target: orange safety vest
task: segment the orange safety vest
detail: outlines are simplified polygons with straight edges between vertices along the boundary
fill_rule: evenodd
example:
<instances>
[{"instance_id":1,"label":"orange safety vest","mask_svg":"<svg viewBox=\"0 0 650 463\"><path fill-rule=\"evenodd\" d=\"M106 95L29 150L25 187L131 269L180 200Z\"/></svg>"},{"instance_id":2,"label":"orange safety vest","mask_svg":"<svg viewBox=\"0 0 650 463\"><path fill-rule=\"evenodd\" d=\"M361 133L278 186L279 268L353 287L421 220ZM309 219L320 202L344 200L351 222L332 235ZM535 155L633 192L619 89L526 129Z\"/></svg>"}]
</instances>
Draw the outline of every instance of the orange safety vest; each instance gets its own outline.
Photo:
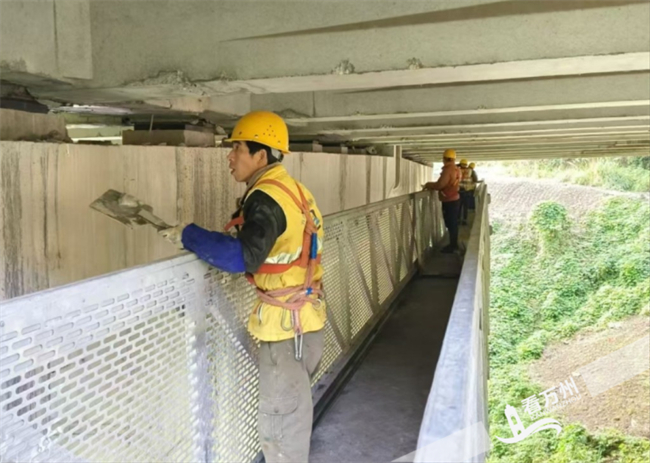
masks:
<instances>
[{"instance_id":1,"label":"orange safety vest","mask_svg":"<svg viewBox=\"0 0 650 463\"><path fill-rule=\"evenodd\" d=\"M452 174L452 181L439 192L439 198L441 202L449 202L457 200L460 198L459 192L460 174L460 169L453 165L443 166L441 174L447 169L454 169L454 172Z\"/></svg>"}]
</instances>

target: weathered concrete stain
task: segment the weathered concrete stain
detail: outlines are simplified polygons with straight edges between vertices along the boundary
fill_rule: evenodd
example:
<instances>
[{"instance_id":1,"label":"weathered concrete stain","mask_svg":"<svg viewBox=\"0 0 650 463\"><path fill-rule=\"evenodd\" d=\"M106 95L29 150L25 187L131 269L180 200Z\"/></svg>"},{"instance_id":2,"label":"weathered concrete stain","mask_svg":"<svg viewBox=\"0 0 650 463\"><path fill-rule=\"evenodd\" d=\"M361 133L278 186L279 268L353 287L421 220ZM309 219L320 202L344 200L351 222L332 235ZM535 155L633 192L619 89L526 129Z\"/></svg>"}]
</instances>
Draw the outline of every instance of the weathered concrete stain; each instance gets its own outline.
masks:
<instances>
[{"instance_id":1,"label":"weathered concrete stain","mask_svg":"<svg viewBox=\"0 0 650 463\"><path fill-rule=\"evenodd\" d=\"M0 61L0 70L5 71L27 72L27 66L23 58L18 60L4 60Z\"/></svg>"},{"instance_id":2,"label":"weathered concrete stain","mask_svg":"<svg viewBox=\"0 0 650 463\"><path fill-rule=\"evenodd\" d=\"M40 159L42 196L43 226L42 230L43 250L43 254L45 263L49 262L51 258L49 254L48 237L48 185L47 183L49 178L48 171L48 153L40 153ZM49 287L49 272L45 272L38 268L33 273L33 277L39 287ZM37 179L33 179L35 182Z\"/></svg>"},{"instance_id":3,"label":"weathered concrete stain","mask_svg":"<svg viewBox=\"0 0 650 463\"><path fill-rule=\"evenodd\" d=\"M24 294L24 274L22 248L21 221L23 208L22 203L20 184L19 150L2 150L0 157L0 196L3 202L2 207L4 218L2 229L4 247L3 252L4 279L3 283L5 297L9 298Z\"/></svg>"},{"instance_id":4,"label":"weathered concrete stain","mask_svg":"<svg viewBox=\"0 0 650 463\"><path fill-rule=\"evenodd\" d=\"M62 257L60 251L61 247L59 237L60 224L59 223L59 180L59 154L58 150L54 155L55 159L54 161L55 171L53 176L54 180L54 219L56 242L56 256L54 256L56 259L56 268L61 268L61 263Z\"/></svg>"}]
</instances>

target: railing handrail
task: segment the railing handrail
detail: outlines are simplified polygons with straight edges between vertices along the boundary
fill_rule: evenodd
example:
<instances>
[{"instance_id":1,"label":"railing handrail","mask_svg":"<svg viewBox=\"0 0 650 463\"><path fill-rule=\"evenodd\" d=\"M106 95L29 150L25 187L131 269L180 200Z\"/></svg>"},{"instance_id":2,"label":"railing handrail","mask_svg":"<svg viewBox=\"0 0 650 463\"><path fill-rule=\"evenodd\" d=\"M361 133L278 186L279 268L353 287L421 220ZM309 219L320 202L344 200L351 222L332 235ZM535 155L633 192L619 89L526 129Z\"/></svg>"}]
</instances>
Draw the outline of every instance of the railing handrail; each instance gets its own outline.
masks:
<instances>
[{"instance_id":1,"label":"railing handrail","mask_svg":"<svg viewBox=\"0 0 650 463\"><path fill-rule=\"evenodd\" d=\"M484 460L484 447L490 443L487 439L486 377L487 371L476 371L477 354L486 359L484 352L486 348L487 325L483 311L488 309L479 298L487 288L482 288L481 274L484 258L489 258L489 249L484 249L485 234L490 232L487 217L487 185L481 184L477 192L477 203L476 213L467 246L463 264L442 347L437 364L419 435L416 462L456 461L471 462Z\"/></svg>"}]
</instances>

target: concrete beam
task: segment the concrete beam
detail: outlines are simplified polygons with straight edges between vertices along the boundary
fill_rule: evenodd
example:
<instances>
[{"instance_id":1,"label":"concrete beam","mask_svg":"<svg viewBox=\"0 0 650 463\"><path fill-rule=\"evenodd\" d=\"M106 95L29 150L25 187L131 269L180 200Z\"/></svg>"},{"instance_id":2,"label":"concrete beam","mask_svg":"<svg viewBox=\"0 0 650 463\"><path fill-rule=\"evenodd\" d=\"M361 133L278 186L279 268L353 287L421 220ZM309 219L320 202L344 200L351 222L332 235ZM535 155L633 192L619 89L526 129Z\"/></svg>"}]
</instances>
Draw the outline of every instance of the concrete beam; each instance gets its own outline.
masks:
<instances>
[{"instance_id":1,"label":"concrete beam","mask_svg":"<svg viewBox=\"0 0 650 463\"><path fill-rule=\"evenodd\" d=\"M482 147L486 148L495 147L501 147L505 148L510 147L545 146L560 146L568 144L580 144L584 146L588 146L592 144L613 143L621 143L627 141L643 141L648 140L649 134L646 134L629 137L618 137L600 138L580 140L573 140L569 139L561 141L541 141L529 140L528 142L514 143L482 143L478 142L473 144L448 143L432 145L422 144L401 145L406 150L443 150L447 148L452 147L458 150L462 150L466 148L471 148Z\"/></svg>"},{"instance_id":2,"label":"concrete beam","mask_svg":"<svg viewBox=\"0 0 650 463\"><path fill-rule=\"evenodd\" d=\"M212 128L187 126L183 129L171 130L131 130L122 132L122 145L157 145L176 146L199 147L215 147L215 135Z\"/></svg>"},{"instance_id":3,"label":"concrete beam","mask_svg":"<svg viewBox=\"0 0 650 463\"><path fill-rule=\"evenodd\" d=\"M438 142L402 142L401 145L406 149L425 149L439 148L443 149L447 147L452 146L457 149L483 147L515 147L535 145L539 145L550 146L555 145L578 144L587 145L591 144L616 141L618 143L625 141L636 140L648 140L650 136L649 132L638 134L634 134L625 136L621 135L615 136L607 135L588 137L580 137L541 139L542 138L506 140L498 140L480 141L474 140L462 142L449 143L448 141Z\"/></svg>"},{"instance_id":4,"label":"concrete beam","mask_svg":"<svg viewBox=\"0 0 650 463\"><path fill-rule=\"evenodd\" d=\"M636 147L606 147L586 149L548 150L525 150L503 151L491 151L468 153L467 156L471 161L484 160L498 160L524 158L531 158L540 159L564 157L582 157L586 155L615 156L628 156L633 155L646 156L650 155L650 147L646 146ZM405 153L405 156L410 157L415 156L422 160L431 161L439 161L441 157L440 153L433 154L417 153Z\"/></svg>"},{"instance_id":5,"label":"concrete beam","mask_svg":"<svg viewBox=\"0 0 650 463\"><path fill-rule=\"evenodd\" d=\"M547 107L537 111L517 110L507 111L511 108L501 108L497 111L469 110L462 112L465 114L443 114L439 113L432 116L423 116L419 114L408 115L392 118L388 116L383 116L374 120L342 120L338 122L313 123L307 122L300 125L292 125L293 134L316 134L330 131L381 128L389 127L394 128L428 126L441 124L452 125L461 125L491 123L500 123L554 120L572 120L611 117L650 116L650 103L647 104L635 104L615 106L587 107L577 107L551 109Z\"/></svg>"},{"instance_id":6,"label":"concrete beam","mask_svg":"<svg viewBox=\"0 0 650 463\"><path fill-rule=\"evenodd\" d=\"M600 153L595 153L593 154L581 154L578 156L574 156L562 154L545 157L530 156L514 157L487 158L481 159L475 159L475 162L498 161L530 161L546 159L571 159L578 158L582 159L587 158L596 158L617 157L621 157L616 155L612 156ZM642 157L647 156L647 153L631 153L624 156L627 157ZM415 158L409 159L414 162L422 162Z\"/></svg>"},{"instance_id":7,"label":"concrete beam","mask_svg":"<svg viewBox=\"0 0 650 463\"><path fill-rule=\"evenodd\" d=\"M151 100L187 96L205 96L246 92L254 94L323 91L346 91L422 85L458 84L464 83L508 80L625 72L646 72L650 70L650 53L646 51L613 55L592 55L564 58L529 60L409 70L369 72L362 74L335 74L292 76L249 80L212 80L200 82L185 81L181 74L165 76L159 79L152 79L132 86L96 89L91 90L100 103L105 103L146 99ZM81 89L47 89L39 91L40 97L66 101L75 101L90 93Z\"/></svg>"},{"instance_id":8,"label":"concrete beam","mask_svg":"<svg viewBox=\"0 0 650 463\"><path fill-rule=\"evenodd\" d=\"M617 55L591 55L563 58L516 61L408 70L368 72L361 74L333 74L281 77L227 82L219 81L205 82L202 87L207 88L209 93L230 93L243 90L253 93L274 93L324 91L342 91L423 85L432 85L486 81L521 79L607 73L645 71L650 70L650 52L634 52Z\"/></svg>"},{"instance_id":9,"label":"concrete beam","mask_svg":"<svg viewBox=\"0 0 650 463\"><path fill-rule=\"evenodd\" d=\"M627 151L623 154L610 151L581 151L579 152L571 152L539 153L512 153L493 155L476 155L471 158L472 162L499 161L522 160L558 159L581 158L625 157L644 157L649 155L648 151ZM408 159L418 162L440 162L440 158L429 159L410 156L404 156Z\"/></svg>"},{"instance_id":10,"label":"concrete beam","mask_svg":"<svg viewBox=\"0 0 650 463\"><path fill-rule=\"evenodd\" d=\"M499 150L487 149L461 149L457 150L458 159L465 158L471 160L478 156L482 156L524 154L536 153L541 155L546 154L551 154L559 152L605 151L650 151L650 145L647 143L633 143L635 144L623 145L606 144L596 145L574 145L560 146L552 148L538 147L524 147L517 149L503 149ZM404 154L408 156L418 156L428 160L439 160L445 150L405 150Z\"/></svg>"},{"instance_id":11,"label":"concrete beam","mask_svg":"<svg viewBox=\"0 0 650 463\"><path fill-rule=\"evenodd\" d=\"M389 88L378 90L335 92L296 93L251 95L251 109L262 109L283 112L290 118L292 112L303 117L332 117L386 114L399 114L453 111L479 109L490 109L589 103L593 102L650 100L650 73L640 73L578 76L519 81L478 82L456 86L446 85L405 88Z\"/></svg>"},{"instance_id":12,"label":"concrete beam","mask_svg":"<svg viewBox=\"0 0 650 463\"><path fill-rule=\"evenodd\" d=\"M411 135L399 137L393 136L361 137L353 140L359 144L381 143L386 144L423 144L440 142L448 144L450 143L476 141L474 142L502 140L524 140L536 138L548 139L567 138L586 138L606 135L623 136L650 133L650 126L638 126L620 126L607 128L603 127L559 129L528 130L496 132L469 132L447 133L420 135Z\"/></svg>"},{"instance_id":13,"label":"concrete beam","mask_svg":"<svg viewBox=\"0 0 650 463\"><path fill-rule=\"evenodd\" d=\"M408 113L373 114L363 115L365 114L301 118L289 117L284 120L289 124L299 125L306 123L341 122L363 122L383 120L397 121L402 119L423 118L448 118L454 116L463 116L467 115L474 116L505 114L513 114L533 112L543 112L562 111L578 109L630 108L639 107L646 109L650 108L650 100L634 100L630 101L612 101L532 106L508 107L485 109L484 108L446 111L414 112Z\"/></svg>"},{"instance_id":14,"label":"concrete beam","mask_svg":"<svg viewBox=\"0 0 650 463\"><path fill-rule=\"evenodd\" d=\"M110 139L115 138L121 140L123 131L129 130L133 130L133 127L129 126L110 126L102 125L80 124L67 124L68 135L75 141L82 139L92 139L94 140L106 138Z\"/></svg>"},{"instance_id":15,"label":"concrete beam","mask_svg":"<svg viewBox=\"0 0 650 463\"><path fill-rule=\"evenodd\" d=\"M475 154L510 153L539 152L575 151L598 150L605 150L609 149L616 150L635 150L650 149L650 141L631 141L633 142L609 143L603 143L599 145L588 145L576 144L564 146L553 147L545 146L511 147L506 148L482 147L465 148L456 152L460 156L471 156ZM404 150L404 154L414 155L414 154L427 156L440 157L441 150L433 152L427 149L418 149L414 150Z\"/></svg>"},{"instance_id":16,"label":"concrete beam","mask_svg":"<svg viewBox=\"0 0 650 463\"><path fill-rule=\"evenodd\" d=\"M647 126L650 116L643 115L641 116L611 117L531 121L473 124L432 125L413 127L392 127L356 129L324 130L317 135L336 137L342 137L354 140L364 136L381 135L426 135L434 132L441 133L465 131L469 132L474 130L485 131L492 129L510 128L514 130L520 128L525 130L534 127L553 127L571 125L579 127L584 126L592 127L596 124L600 127L615 127L621 125L629 126L630 122L643 127Z\"/></svg>"}]
</instances>

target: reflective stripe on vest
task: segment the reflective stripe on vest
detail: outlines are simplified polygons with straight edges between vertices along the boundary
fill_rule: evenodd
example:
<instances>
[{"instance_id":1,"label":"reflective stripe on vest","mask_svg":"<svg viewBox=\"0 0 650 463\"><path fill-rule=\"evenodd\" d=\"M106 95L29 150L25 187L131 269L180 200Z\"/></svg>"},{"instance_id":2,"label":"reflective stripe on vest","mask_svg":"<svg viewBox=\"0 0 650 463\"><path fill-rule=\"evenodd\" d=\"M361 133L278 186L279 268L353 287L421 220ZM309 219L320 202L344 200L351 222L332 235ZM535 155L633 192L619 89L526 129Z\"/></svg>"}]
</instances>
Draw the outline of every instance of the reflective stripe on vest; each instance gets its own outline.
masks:
<instances>
[{"instance_id":1,"label":"reflective stripe on vest","mask_svg":"<svg viewBox=\"0 0 650 463\"><path fill-rule=\"evenodd\" d=\"M288 264L293 262L297 260L301 256L303 247L301 246L293 253L280 253L276 255L271 257L267 257L265 261L266 264ZM317 237L317 252L318 254L322 253L323 246L321 237Z\"/></svg>"},{"instance_id":2,"label":"reflective stripe on vest","mask_svg":"<svg viewBox=\"0 0 650 463\"><path fill-rule=\"evenodd\" d=\"M475 185L472 179L472 169L468 167L465 168L461 167L461 175L460 188L468 191L474 189Z\"/></svg>"},{"instance_id":3,"label":"reflective stripe on vest","mask_svg":"<svg viewBox=\"0 0 650 463\"><path fill-rule=\"evenodd\" d=\"M293 266L298 266L304 268L308 267L310 247L309 244L311 234L307 229L307 224L304 231L303 245L298 247L298 249L292 253L280 253L274 256L269 256L256 272L257 273L277 274L285 272ZM301 188L296 181L296 186L301 197L300 201L284 184L277 180L271 179L263 179L256 183L255 188L261 184L270 184L278 187L290 197L298 207L306 218L308 224L314 225L311 219L311 214L308 209L307 202ZM226 225L225 230L227 231L234 226L241 226L244 222L243 209L240 216L233 219ZM317 257L314 263L321 264L323 244L321 238L317 236Z\"/></svg>"}]
</instances>

